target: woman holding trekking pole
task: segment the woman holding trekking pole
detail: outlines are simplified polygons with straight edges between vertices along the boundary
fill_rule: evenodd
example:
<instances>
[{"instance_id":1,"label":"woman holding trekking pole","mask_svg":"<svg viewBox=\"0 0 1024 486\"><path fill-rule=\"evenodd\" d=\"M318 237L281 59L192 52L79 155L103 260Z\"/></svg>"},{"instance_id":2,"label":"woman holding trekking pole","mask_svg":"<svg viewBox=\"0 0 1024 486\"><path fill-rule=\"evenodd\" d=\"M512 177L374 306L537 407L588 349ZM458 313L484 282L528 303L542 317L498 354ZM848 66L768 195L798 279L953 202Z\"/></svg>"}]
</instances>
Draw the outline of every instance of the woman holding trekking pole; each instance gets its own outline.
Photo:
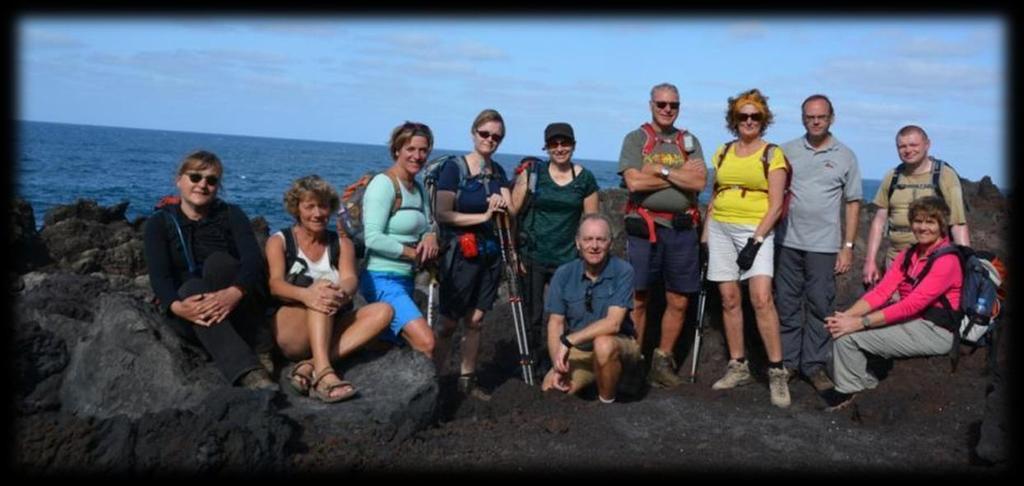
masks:
<instances>
[{"instance_id":1,"label":"woman holding trekking pole","mask_svg":"<svg viewBox=\"0 0 1024 486\"><path fill-rule=\"evenodd\" d=\"M486 401L491 397L476 386L476 368L484 314L492 308L500 281L502 261L493 219L494 214L507 211L511 198L504 169L492 158L505 134L504 120L496 110L485 109L475 118L470 130L474 150L445 164L438 177L436 197L436 217L447 248L440 265L440 329L435 351L439 375L445 369L451 344L450 339L460 318L464 324L461 346L461 359L458 389L462 394ZM462 169L455 164L464 164Z\"/></svg>"},{"instance_id":2,"label":"woman holding trekking pole","mask_svg":"<svg viewBox=\"0 0 1024 486\"><path fill-rule=\"evenodd\" d=\"M548 160L544 162L536 159L526 160L520 165L512 192L511 210L519 223L519 252L525 267L524 292L528 322L528 343L534 347L532 354L542 361L535 369L541 378L549 367L546 348L546 326L543 319L545 289L558 267L577 258L575 239L576 230L583 215L597 212L599 208L597 181L592 172L572 160L576 142L572 126L567 123L551 123L545 128L544 137Z\"/></svg>"}]
</instances>

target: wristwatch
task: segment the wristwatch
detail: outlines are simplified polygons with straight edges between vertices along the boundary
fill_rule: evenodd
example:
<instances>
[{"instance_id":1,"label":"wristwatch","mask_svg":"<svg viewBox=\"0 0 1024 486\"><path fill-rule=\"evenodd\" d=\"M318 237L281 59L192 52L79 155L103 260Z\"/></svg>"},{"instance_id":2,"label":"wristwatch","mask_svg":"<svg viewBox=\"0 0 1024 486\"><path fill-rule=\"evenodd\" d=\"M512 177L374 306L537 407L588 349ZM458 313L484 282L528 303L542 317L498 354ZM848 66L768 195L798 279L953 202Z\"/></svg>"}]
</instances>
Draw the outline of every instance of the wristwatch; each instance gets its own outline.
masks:
<instances>
[{"instance_id":1,"label":"wristwatch","mask_svg":"<svg viewBox=\"0 0 1024 486\"><path fill-rule=\"evenodd\" d=\"M853 249L854 247L854 243L851 241L846 241L848 242L844 242L843 247L849 249Z\"/></svg>"},{"instance_id":2,"label":"wristwatch","mask_svg":"<svg viewBox=\"0 0 1024 486\"><path fill-rule=\"evenodd\" d=\"M572 343L568 340L567 334L562 334L560 338L561 343L567 347L569 349L573 348L574 347Z\"/></svg>"},{"instance_id":3,"label":"wristwatch","mask_svg":"<svg viewBox=\"0 0 1024 486\"><path fill-rule=\"evenodd\" d=\"M662 178L667 180L670 174L670 172L668 168L664 166L663 165L660 169L660 175Z\"/></svg>"},{"instance_id":4,"label":"wristwatch","mask_svg":"<svg viewBox=\"0 0 1024 486\"><path fill-rule=\"evenodd\" d=\"M864 330L865 330L869 329L869 325L870 321L869 317L865 315L861 318L861 322L863 329Z\"/></svg>"}]
</instances>

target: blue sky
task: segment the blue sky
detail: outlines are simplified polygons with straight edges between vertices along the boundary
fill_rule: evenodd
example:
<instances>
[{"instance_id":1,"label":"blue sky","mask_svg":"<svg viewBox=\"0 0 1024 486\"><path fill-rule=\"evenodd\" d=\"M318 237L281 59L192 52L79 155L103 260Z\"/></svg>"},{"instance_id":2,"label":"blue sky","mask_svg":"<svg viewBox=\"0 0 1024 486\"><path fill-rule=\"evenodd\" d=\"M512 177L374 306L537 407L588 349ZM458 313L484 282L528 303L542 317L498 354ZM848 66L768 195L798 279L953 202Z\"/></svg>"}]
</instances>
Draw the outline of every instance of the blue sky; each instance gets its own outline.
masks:
<instances>
[{"instance_id":1,"label":"blue sky","mask_svg":"<svg viewBox=\"0 0 1024 486\"><path fill-rule=\"evenodd\" d=\"M897 162L894 133L907 123L923 126L932 138L932 154L953 163L962 176L974 180L989 174L1002 189L1011 178L1006 169L1004 115L1008 85L1008 24L1000 16L859 16L836 14L818 17L568 16L414 16L403 18L334 15L273 17L243 16L23 16L17 20L17 119L373 144L384 144L392 128L407 119L427 123L435 130L435 148L469 149L469 126L480 109L495 108L505 116L508 131L501 152L538 155L546 123L565 120L576 128L577 158L616 161L624 134L650 119L647 102L651 85L666 81L679 86L683 104L679 123L700 137L707 157L731 136L723 125L727 98L755 86L767 95L776 119L765 138L778 144L802 135L799 105L810 93L825 93L832 98L838 115L832 132L856 152L865 178L878 178Z\"/></svg>"}]
</instances>

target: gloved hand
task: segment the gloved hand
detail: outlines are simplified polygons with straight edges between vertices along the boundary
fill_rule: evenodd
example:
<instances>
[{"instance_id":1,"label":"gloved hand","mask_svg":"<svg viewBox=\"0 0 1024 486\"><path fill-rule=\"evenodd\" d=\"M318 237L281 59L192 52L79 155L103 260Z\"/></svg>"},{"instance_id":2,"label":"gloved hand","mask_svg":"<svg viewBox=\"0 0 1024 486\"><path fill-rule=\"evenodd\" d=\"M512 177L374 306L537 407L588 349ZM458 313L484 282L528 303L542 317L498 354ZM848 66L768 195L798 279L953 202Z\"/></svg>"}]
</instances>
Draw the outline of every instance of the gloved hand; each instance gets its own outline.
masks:
<instances>
[{"instance_id":1,"label":"gloved hand","mask_svg":"<svg viewBox=\"0 0 1024 486\"><path fill-rule=\"evenodd\" d=\"M761 244L752 237L748 239L746 244L740 252L736 261L741 271L747 271L752 265L754 261Z\"/></svg>"}]
</instances>

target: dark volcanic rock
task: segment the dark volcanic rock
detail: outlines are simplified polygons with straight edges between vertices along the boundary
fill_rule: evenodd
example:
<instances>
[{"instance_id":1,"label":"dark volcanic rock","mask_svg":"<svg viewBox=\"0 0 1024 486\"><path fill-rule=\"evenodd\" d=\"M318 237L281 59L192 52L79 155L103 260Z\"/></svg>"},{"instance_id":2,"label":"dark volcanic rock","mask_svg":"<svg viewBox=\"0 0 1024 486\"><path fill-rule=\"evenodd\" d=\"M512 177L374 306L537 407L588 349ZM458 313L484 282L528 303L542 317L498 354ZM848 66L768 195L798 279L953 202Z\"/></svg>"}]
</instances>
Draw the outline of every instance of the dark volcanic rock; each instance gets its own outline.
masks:
<instances>
[{"instance_id":1,"label":"dark volcanic rock","mask_svg":"<svg viewBox=\"0 0 1024 486\"><path fill-rule=\"evenodd\" d=\"M100 473L222 473L245 474L283 471L286 464L286 450L295 435L296 426L277 413L270 393L240 389L222 388L210 394L195 411L169 409L147 414L136 420L120 415L105 419L77 416L63 412L37 414L21 418L15 428L17 447L15 464L26 472L35 474Z\"/></svg>"},{"instance_id":2,"label":"dark volcanic rock","mask_svg":"<svg viewBox=\"0 0 1024 486\"><path fill-rule=\"evenodd\" d=\"M35 227L34 210L28 202L20 198L13 198L9 224L8 249L12 264L11 270L19 274L25 273L33 269L41 267L49 262L46 246Z\"/></svg>"},{"instance_id":3,"label":"dark volcanic rock","mask_svg":"<svg viewBox=\"0 0 1024 486\"><path fill-rule=\"evenodd\" d=\"M61 391L61 401L65 410L79 415L106 418L120 413L136 419L145 413L166 409L191 409L212 391L227 384L212 367L206 365L204 357L192 351L187 351L187 347L172 329L162 324L152 306L132 297L114 293L102 296L95 304L95 317L87 335L75 344Z\"/></svg>"},{"instance_id":4,"label":"dark volcanic rock","mask_svg":"<svg viewBox=\"0 0 1024 486\"><path fill-rule=\"evenodd\" d=\"M105 224L121 221L126 221L125 213L129 204L126 200L112 207L101 207L95 201L87 199L78 199L73 204L53 207L44 215L44 226L51 226L68 219L75 219Z\"/></svg>"}]
</instances>

